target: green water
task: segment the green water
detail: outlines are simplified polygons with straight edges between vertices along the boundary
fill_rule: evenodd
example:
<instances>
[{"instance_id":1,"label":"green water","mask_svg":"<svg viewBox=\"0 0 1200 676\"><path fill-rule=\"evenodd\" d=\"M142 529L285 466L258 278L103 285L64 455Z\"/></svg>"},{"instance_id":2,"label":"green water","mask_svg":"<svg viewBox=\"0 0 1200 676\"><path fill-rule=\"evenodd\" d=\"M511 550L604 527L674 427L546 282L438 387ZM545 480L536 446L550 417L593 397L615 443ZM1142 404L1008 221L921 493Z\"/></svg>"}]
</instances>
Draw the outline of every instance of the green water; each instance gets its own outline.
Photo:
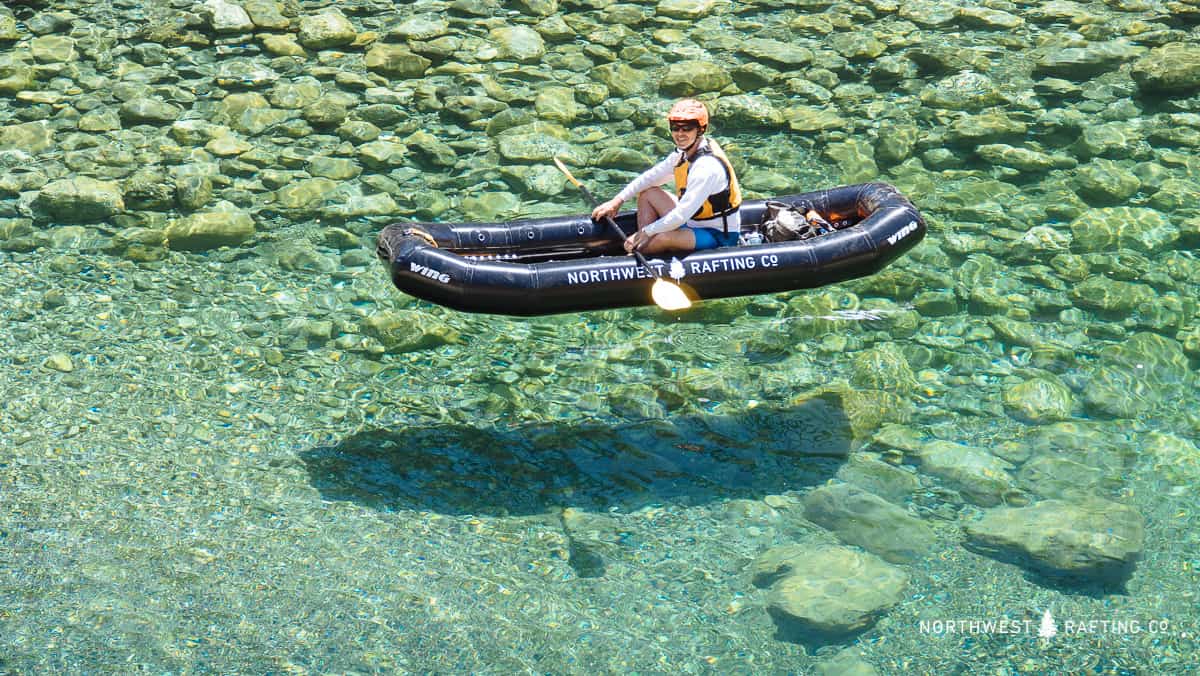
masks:
<instances>
[{"instance_id":1,"label":"green water","mask_svg":"<svg viewBox=\"0 0 1200 676\"><path fill-rule=\"evenodd\" d=\"M632 2L245 2L253 27L218 2L216 16L192 2L89 3L60 0L0 8L0 617L0 673L1184 673L1197 667L1200 460L1195 368L1200 349L1198 291L1200 57L1194 50L1200 6L1183 2L1032 3ZM581 212L582 201L548 163L564 154L597 195L609 194L670 148L661 113L684 92L714 103L713 123L752 198L877 179L909 194L931 224L928 239L878 276L820 290L709 302L680 317L647 308L521 320L459 314L400 295L373 254L375 232L394 220L487 221ZM760 575L770 552L791 546L880 555L906 581L855 630L821 633L779 613L778 585ZM1095 503L1108 524L1083 532L1100 552L1124 551L1119 574L1058 570L1007 545L989 551L972 531L987 516L1049 504L1071 518ZM848 485L867 494L864 514L821 519L816 498ZM830 571L784 570L784 579L813 580ZM1003 619L1020 632L968 626ZM1049 610L1059 633L1037 636ZM317 20L336 4L344 18Z\"/></svg>"}]
</instances>

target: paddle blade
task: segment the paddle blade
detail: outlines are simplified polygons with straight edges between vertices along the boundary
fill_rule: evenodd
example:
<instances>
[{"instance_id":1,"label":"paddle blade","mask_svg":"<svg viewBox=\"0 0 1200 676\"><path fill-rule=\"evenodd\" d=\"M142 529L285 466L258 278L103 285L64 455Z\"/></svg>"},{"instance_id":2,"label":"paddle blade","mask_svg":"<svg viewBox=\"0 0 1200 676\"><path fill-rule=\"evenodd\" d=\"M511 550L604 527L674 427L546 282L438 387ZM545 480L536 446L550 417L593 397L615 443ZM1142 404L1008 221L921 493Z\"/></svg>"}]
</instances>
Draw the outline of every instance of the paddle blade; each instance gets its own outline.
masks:
<instances>
[{"instance_id":1,"label":"paddle blade","mask_svg":"<svg viewBox=\"0 0 1200 676\"><path fill-rule=\"evenodd\" d=\"M652 297L654 301L660 308L670 311L677 311L689 308L692 304L691 300L687 297L682 288L675 284L660 278L656 280L652 287Z\"/></svg>"},{"instance_id":2,"label":"paddle blade","mask_svg":"<svg viewBox=\"0 0 1200 676\"><path fill-rule=\"evenodd\" d=\"M571 183L578 187L582 187L581 182L576 179L558 157L554 157L553 162L561 172L565 174L565 175Z\"/></svg>"}]
</instances>

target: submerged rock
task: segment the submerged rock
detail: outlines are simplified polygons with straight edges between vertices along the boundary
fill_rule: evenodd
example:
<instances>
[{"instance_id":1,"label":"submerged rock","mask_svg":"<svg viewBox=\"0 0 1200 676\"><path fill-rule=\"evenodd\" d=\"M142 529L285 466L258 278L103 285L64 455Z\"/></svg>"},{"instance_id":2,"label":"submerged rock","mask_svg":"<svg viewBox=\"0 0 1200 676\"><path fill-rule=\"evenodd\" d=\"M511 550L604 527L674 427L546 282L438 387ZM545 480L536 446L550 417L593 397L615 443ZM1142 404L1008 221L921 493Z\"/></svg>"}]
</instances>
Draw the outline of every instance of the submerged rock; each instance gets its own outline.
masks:
<instances>
[{"instance_id":1,"label":"submerged rock","mask_svg":"<svg viewBox=\"0 0 1200 676\"><path fill-rule=\"evenodd\" d=\"M1073 241L1072 248L1077 251L1107 251L1119 248L1128 248L1148 253L1157 253L1172 245L1179 238L1178 228L1162 214L1152 209L1131 207L1111 207L1089 210L1070 224Z\"/></svg>"},{"instance_id":2,"label":"submerged rock","mask_svg":"<svg viewBox=\"0 0 1200 676\"><path fill-rule=\"evenodd\" d=\"M81 176L70 179L62 179L46 184L34 199L32 204L35 214L47 219L70 223L99 221L119 213L125 209L122 191L116 183Z\"/></svg>"},{"instance_id":3,"label":"submerged rock","mask_svg":"<svg viewBox=\"0 0 1200 676\"><path fill-rule=\"evenodd\" d=\"M1036 423L1069 419L1071 415L1074 403L1074 398L1069 388L1056 377L1050 374L1045 374L1017 384L1006 389L1003 396L1005 408L1013 417L1026 422Z\"/></svg>"},{"instance_id":4,"label":"submerged rock","mask_svg":"<svg viewBox=\"0 0 1200 676\"><path fill-rule=\"evenodd\" d=\"M922 470L943 480L951 487L960 491L973 502L982 506L993 506L1009 500L1022 499L1010 471L1015 466L983 449L947 441L933 441L921 446L917 454Z\"/></svg>"},{"instance_id":5,"label":"submerged rock","mask_svg":"<svg viewBox=\"0 0 1200 676\"><path fill-rule=\"evenodd\" d=\"M1154 49L1133 64L1130 74L1144 95L1153 95L1187 94L1200 89L1200 46L1188 43L1172 43Z\"/></svg>"},{"instance_id":6,"label":"submerged rock","mask_svg":"<svg viewBox=\"0 0 1200 676\"><path fill-rule=\"evenodd\" d=\"M176 250L193 251L201 251L240 244L253 236L256 230L253 217L227 202L216 204L219 210L198 213L176 220L166 228L165 237L169 247Z\"/></svg>"},{"instance_id":7,"label":"submerged rock","mask_svg":"<svg viewBox=\"0 0 1200 676\"><path fill-rule=\"evenodd\" d=\"M893 563L902 563L921 558L929 552L936 539L930 527L904 509L860 488L846 484L834 484L820 487L804 497L804 518L833 532L843 542L859 546Z\"/></svg>"},{"instance_id":8,"label":"submerged rock","mask_svg":"<svg viewBox=\"0 0 1200 676\"><path fill-rule=\"evenodd\" d=\"M794 626L802 634L813 634L817 636L843 635L864 630L873 624L883 613L902 600L908 577L902 569L887 563L875 555L836 545L786 545L768 550L755 561L753 568L755 585L769 587L768 610L778 623L786 627Z\"/></svg>"},{"instance_id":9,"label":"submerged rock","mask_svg":"<svg viewBox=\"0 0 1200 676\"><path fill-rule=\"evenodd\" d=\"M1023 565L1052 574L1104 582L1120 582L1126 578L1141 555L1143 546L1143 517L1134 508L1096 498L1075 501L1047 500L1026 507L1016 508L1003 507L985 511L982 518L965 526L969 548L1002 560L1015 560Z\"/></svg>"}]
</instances>

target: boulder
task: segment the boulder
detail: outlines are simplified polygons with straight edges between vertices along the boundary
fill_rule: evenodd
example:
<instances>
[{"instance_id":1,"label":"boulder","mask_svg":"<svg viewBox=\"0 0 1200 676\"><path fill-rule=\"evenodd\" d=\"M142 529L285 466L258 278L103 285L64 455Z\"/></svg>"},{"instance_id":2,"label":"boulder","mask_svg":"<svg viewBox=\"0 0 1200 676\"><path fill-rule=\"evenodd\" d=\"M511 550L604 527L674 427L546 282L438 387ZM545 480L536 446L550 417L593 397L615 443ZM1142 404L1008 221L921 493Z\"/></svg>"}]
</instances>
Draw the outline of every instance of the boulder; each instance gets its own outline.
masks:
<instances>
[{"instance_id":1,"label":"boulder","mask_svg":"<svg viewBox=\"0 0 1200 676\"><path fill-rule=\"evenodd\" d=\"M1003 507L987 510L980 519L964 526L969 548L1000 560L1011 561L1051 575L1102 582L1120 582L1126 578L1141 555L1143 546L1143 517L1135 508L1097 498L1084 498L1077 501L1047 500L1025 507Z\"/></svg>"},{"instance_id":2,"label":"boulder","mask_svg":"<svg viewBox=\"0 0 1200 676\"><path fill-rule=\"evenodd\" d=\"M61 179L46 184L34 199L32 204L35 215L45 219L63 222L90 222L103 220L121 212L125 209L123 194L116 183L81 176L70 179Z\"/></svg>"},{"instance_id":3,"label":"boulder","mask_svg":"<svg viewBox=\"0 0 1200 676\"><path fill-rule=\"evenodd\" d=\"M908 577L904 571L872 554L840 546L824 544L810 545L793 544L772 548L755 560L753 571L755 585L768 588L768 611L781 627L820 637L847 635L867 629L885 612L903 599Z\"/></svg>"}]
</instances>

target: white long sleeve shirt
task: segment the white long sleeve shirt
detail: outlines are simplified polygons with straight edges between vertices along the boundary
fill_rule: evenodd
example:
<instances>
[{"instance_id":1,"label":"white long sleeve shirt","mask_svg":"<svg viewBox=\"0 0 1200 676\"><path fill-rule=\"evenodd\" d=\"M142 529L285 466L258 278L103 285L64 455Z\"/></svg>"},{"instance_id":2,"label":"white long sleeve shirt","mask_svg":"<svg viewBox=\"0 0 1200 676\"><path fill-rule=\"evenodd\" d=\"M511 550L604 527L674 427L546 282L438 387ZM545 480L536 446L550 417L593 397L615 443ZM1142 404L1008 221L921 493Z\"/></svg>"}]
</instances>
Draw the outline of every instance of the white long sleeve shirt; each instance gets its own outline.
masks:
<instances>
[{"instance_id":1,"label":"white long sleeve shirt","mask_svg":"<svg viewBox=\"0 0 1200 676\"><path fill-rule=\"evenodd\" d=\"M705 154L691 162L687 182L687 190L674 208L642 230L651 235L674 230L685 224L691 227L723 229L728 222L729 232L738 232L740 228L740 212L729 214L724 220L720 217L702 220L690 219L691 215L698 211L709 196L728 188L728 181L721 160L710 154ZM637 177L616 195L622 201L627 201L649 188L673 181L675 168L682 157L683 151L675 149L661 161Z\"/></svg>"}]
</instances>

